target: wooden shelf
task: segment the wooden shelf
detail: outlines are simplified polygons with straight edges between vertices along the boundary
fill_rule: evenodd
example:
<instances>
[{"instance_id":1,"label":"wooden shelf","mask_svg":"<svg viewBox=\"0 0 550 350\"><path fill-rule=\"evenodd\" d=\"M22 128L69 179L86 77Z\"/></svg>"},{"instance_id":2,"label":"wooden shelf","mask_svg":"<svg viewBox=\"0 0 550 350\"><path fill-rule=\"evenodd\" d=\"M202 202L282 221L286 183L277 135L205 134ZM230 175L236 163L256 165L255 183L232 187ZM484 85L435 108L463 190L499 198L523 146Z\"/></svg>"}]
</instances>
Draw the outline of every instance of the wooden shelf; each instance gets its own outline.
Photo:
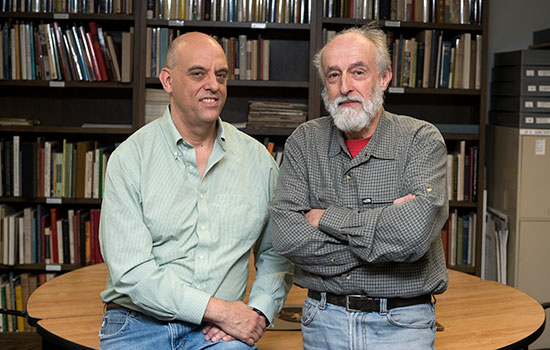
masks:
<instances>
[{"instance_id":1,"label":"wooden shelf","mask_svg":"<svg viewBox=\"0 0 550 350\"><path fill-rule=\"evenodd\" d=\"M46 80L0 80L0 87L6 86L9 87L29 87L52 88L93 88L130 89L134 86L130 83L106 82L78 81L68 81Z\"/></svg>"},{"instance_id":2,"label":"wooden shelf","mask_svg":"<svg viewBox=\"0 0 550 350\"><path fill-rule=\"evenodd\" d=\"M25 197L0 197L0 202L7 203L37 204L60 205L64 204L77 205L88 205L97 206L101 204L101 199L93 198L78 198L56 197L39 197L35 198Z\"/></svg>"},{"instance_id":3,"label":"wooden shelf","mask_svg":"<svg viewBox=\"0 0 550 350\"><path fill-rule=\"evenodd\" d=\"M46 273L53 272L65 272L75 270L82 267L81 265L69 264L27 264L5 265L0 265L0 275L4 270L30 271L43 273L48 272Z\"/></svg>"},{"instance_id":4,"label":"wooden shelf","mask_svg":"<svg viewBox=\"0 0 550 350\"><path fill-rule=\"evenodd\" d=\"M122 21L134 21L134 15L116 14L106 14L96 13L90 14L74 13L60 13L46 12L48 13L41 12L37 13L29 12L0 12L0 18L35 19L60 20L92 20L117 22Z\"/></svg>"},{"instance_id":5,"label":"wooden shelf","mask_svg":"<svg viewBox=\"0 0 550 350\"><path fill-rule=\"evenodd\" d=\"M259 29L296 30L300 30L309 31L311 27L310 24L294 24L282 23L260 22L237 22L215 21L204 21L182 20L147 19L147 26L162 26L177 27L216 28L252 29L255 30Z\"/></svg>"},{"instance_id":6,"label":"wooden shelf","mask_svg":"<svg viewBox=\"0 0 550 350\"><path fill-rule=\"evenodd\" d=\"M284 81L262 80L227 80L227 87L251 87L274 88L301 88L305 89L309 88L309 82L305 81ZM161 83L157 77L146 78L146 84L150 86L154 86L161 87Z\"/></svg>"},{"instance_id":7,"label":"wooden shelf","mask_svg":"<svg viewBox=\"0 0 550 350\"><path fill-rule=\"evenodd\" d=\"M477 96L481 96L481 90L477 89L454 89L432 88L420 88L398 87L388 87L387 93L392 95L407 94L417 94L442 95L458 95Z\"/></svg>"},{"instance_id":8,"label":"wooden shelf","mask_svg":"<svg viewBox=\"0 0 550 350\"><path fill-rule=\"evenodd\" d=\"M0 133L16 133L51 134L71 134L94 135L102 135L106 134L113 135L129 135L135 131L135 129L126 127L122 128L117 127L111 128L100 127L100 128L91 127L53 126L0 126Z\"/></svg>"},{"instance_id":9,"label":"wooden shelf","mask_svg":"<svg viewBox=\"0 0 550 350\"><path fill-rule=\"evenodd\" d=\"M451 23L417 22L397 21L391 20L378 20L377 22L380 27L388 28L394 28L398 29L403 28L426 29L435 29L456 31L463 32L482 32L482 26L473 24L449 24ZM365 25L373 21L369 19L336 18L332 18L324 17L322 21L325 24L348 26L353 25Z\"/></svg>"}]
</instances>

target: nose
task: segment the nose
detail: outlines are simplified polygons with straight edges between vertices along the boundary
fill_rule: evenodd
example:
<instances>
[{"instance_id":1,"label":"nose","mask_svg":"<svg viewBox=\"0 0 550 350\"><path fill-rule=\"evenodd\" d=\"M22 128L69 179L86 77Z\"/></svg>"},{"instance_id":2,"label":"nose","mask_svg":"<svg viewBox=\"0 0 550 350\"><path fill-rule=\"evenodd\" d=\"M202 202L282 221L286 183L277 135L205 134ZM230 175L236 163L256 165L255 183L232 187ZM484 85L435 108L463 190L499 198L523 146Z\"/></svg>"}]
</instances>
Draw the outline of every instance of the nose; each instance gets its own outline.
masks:
<instances>
[{"instance_id":1,"label":"nose","mask_svg":"<svg viewBox=\"0 0 550 350\"><path fill-rule=\"evenodd\" d=\"M353 89L353 84L349 75L344 73L340 81L340 91L341 95L348 95Z\"/></svg>"},{"instance_id":2,"label":"nose","mask_svg":"<svg viewBox=\"0 0 550 350\"><path fill-rule=\"evenodd\" d=\"M216 73L214 72L209 72L206 77L205 82L204 88L207 90L216 92L219 88L218 82L217 80Z\"/></svg>"}]
</instances>

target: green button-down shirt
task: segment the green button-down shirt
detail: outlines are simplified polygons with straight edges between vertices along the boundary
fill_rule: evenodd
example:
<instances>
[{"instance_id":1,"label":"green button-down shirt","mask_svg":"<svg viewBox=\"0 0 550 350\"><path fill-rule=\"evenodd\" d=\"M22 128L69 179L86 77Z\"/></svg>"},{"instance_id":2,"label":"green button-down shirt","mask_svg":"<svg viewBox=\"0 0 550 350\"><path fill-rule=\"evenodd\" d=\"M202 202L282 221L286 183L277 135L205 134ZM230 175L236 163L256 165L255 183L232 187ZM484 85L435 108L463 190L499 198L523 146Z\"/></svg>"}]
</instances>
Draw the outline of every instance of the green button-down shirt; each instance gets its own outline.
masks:
<instances>
[{"instance_id":1,"label":"green button-down shirt","mask_svg":"<svg viewBox=\"0 0 550 350\"><path fill-rule=\"evenodd\" d=\"M174 126L168 107L163 117L145 126L132 135L113 152L108 162L101 216L100 239L102 254L109 268L109 276L105 290L101 295L104 302L115 301L119 304L163 320L180 320L200 324L211 296L228 301L241 300L244 296L248 278L248 262L251 248L254 248L257 275L250 294L249 305L261 310L271 322L284 302L292 281L291 263L273 252L268 207L278 176L276 163L262 144L219 119L217 137L202 180L197 167L194 147L184 140Z\"/></svg>"}]
</instances>

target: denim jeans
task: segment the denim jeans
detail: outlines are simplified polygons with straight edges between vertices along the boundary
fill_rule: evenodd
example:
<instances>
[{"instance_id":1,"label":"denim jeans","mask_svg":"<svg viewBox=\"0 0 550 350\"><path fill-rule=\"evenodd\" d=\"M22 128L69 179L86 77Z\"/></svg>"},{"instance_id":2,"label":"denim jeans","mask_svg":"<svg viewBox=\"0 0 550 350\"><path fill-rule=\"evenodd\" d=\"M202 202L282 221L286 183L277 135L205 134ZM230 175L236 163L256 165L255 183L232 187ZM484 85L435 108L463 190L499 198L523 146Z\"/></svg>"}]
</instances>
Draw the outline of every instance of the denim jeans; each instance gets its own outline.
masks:
<instances>
[{"instance_id":1,"label":"denim jeans","mask_svg":"<svg viewBox=\"0 0 550 350\"><path fill-rule=\"evenodd\" d=\"M304 350L342 350L346 349L353 350L378 349L389 350L399 349L412 350L422 350L435 349L434 345L436 332L434 304L422 304L386 310L386 299L381 299L381 312L348 312L346 308L326 303L326 294L321 292L321 300L317 301L308 297L305 301L302 312L302 333Z\"/></svg>"},{"instance_id":2,"label":"denim jeans","mask_svg":"<svg viewBox=\"0 0 550 350\"><path fill-rule=\"evenodd\" d=\"M100 340L100 349L105 350L188 350L198 350L202 349L217 350L257 350L256 346L251 347L238 340L226 342L222 340L215 342L205 340L202 331L204 325L197 325L181 321L167 322L158 320L140 313L122 309L112 309L105 312L99 336Z\"/></svg>"}]
</instances>

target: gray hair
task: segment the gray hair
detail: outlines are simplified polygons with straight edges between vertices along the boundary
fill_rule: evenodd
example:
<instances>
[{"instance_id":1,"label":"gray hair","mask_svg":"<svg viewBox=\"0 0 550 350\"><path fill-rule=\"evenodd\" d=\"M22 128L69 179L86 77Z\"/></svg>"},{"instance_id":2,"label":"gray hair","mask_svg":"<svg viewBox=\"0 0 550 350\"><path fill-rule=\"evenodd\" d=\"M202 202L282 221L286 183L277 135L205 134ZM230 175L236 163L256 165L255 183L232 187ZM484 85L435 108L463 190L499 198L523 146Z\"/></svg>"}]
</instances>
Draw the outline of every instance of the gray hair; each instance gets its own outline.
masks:
<instances>
[{"instance_id":1,"label":"gray hair","mask_svg":"<svg viewBox=\"0 0 550 350\"><path fill-rule=\"evenodd\" d=\"M327 45L333 40L341 35L353 33L361 35L373 43L376 49L377 54L378 74L381 75L386 71L391 69L391 60L388 48L386 35L378 26L375 21L374 21L362 27L354 27L346 29L340 32L330 40L318 51L314 57L313 62L323 83L325 80L324 73L322 67L322 56Z\"/></svg>"}]
</instances>

